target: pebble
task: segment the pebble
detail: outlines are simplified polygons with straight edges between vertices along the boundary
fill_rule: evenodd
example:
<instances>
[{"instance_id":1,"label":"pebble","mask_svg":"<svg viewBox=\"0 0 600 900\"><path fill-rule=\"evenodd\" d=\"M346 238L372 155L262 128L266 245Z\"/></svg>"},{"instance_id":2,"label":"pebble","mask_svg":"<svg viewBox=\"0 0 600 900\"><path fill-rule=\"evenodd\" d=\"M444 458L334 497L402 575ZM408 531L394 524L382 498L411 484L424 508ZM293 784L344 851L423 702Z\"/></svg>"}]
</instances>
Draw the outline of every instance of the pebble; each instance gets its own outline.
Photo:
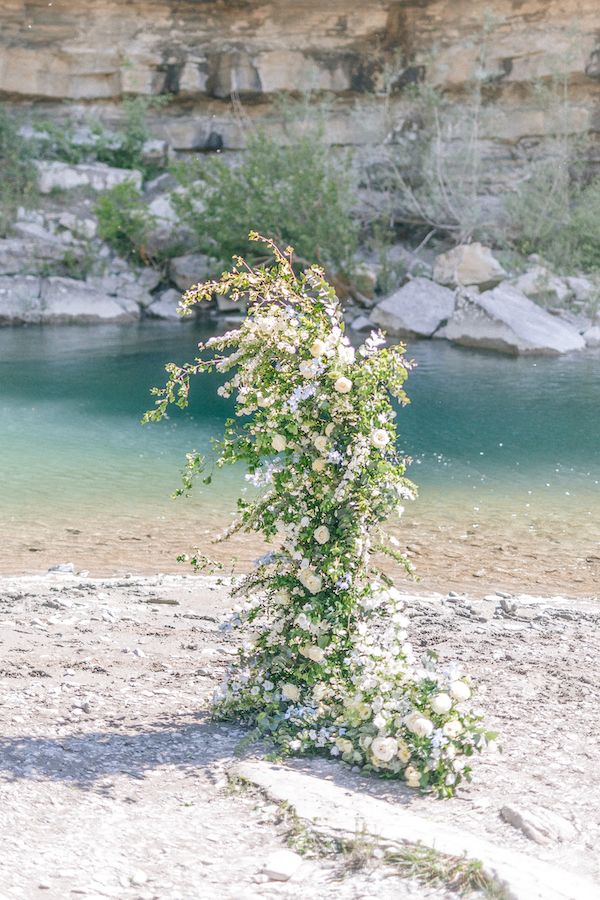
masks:
<instances>
[{"instance_id":1,"label":"pebble","mask_svg":"<svg viewBox=\"0 0 600 900\"><path fill-rule=\"evenodd\" d=\"M262 872L269 880L278 881L288 881L295 873L299 868L303 861L301 856L296 852L286 849L281 849L271 854L264 865Z\"/></svg>"}]
</instances>

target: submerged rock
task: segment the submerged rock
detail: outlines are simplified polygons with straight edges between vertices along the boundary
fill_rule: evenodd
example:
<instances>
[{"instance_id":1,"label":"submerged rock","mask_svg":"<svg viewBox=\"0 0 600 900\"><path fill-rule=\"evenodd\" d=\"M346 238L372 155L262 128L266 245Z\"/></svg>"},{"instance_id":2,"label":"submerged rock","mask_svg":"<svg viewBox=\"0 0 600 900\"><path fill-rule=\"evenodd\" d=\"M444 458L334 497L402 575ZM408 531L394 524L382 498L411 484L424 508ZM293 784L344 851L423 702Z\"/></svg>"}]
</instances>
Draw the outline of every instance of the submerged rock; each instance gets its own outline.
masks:
<instances>
[{"instance_id":1,"label":"submerged rock","mask_svg":"<svg viewBox=\"0 0 600 900\"><path fill-rule=\"evenodd\" d=\"M455 301L454 292L428 279L420 277L414 279L375 306L371 315L372 322L380 326L388 333L399 336L409 336L430 337L454 313Z\"/></svg>"},{"instance_id":2,"label":"submerged rock","mask_svg":"<svg viewBox=\"0 0 600 900\"><path fill-rule=\"evenodd\" d=\"M483 290L493 287L507 277L507 273L492 253L491 249L478 242L460 245L448 252L438 256L435 261L433 273L434 280L441 284L453 287L470 286Z\"/></svg>"},{"instance_id":3,"label":"submerged rock","mask_svg":"<svg viewBox=\"0 0 600 900\"><path fill-rule=\"evenodd\" d=\"M575 328L545 311L512 286L505 284L481 294L467 290L461 294L457 302L455 313L445 326L436 333L436 337L444 337L458 344L516 354L556 355L582 349L585 345L584 339Z\"/></svg>"}]
</instances>

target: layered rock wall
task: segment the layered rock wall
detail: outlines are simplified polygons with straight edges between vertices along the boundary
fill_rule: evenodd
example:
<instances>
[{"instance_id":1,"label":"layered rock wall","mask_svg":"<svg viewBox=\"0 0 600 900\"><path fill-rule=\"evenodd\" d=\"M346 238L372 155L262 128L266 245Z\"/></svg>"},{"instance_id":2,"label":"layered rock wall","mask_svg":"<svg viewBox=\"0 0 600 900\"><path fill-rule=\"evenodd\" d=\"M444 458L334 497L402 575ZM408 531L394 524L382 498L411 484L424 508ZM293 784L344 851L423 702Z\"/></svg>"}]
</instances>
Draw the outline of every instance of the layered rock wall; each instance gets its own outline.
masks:
<instances>
[{"instance_id":1,"label":"layered rock wall","mask_svg":"<svg viewBox=\"0 0 600 900\"><path fill-rule=\"evenodd\" d=\"M153 116L153 130L179 150L201 149L216 133L230 149L243 145L244 122L231 115L231 98L239 98L248 117L271 117L274 96L282 92L324 91L336 99L330 119L330 139L337 143L375 143L381 139L384 109L392 102L401 108L409 84L421 78L454 94L459 103L466 85L478 76L485 87L482 138L498 145L517 146L534 142L557 129L557 110L543 103L532 84L568 72L571 101L568 128L573 131L595 133L600 122L600 9L597 0L485 0L363 0L327 0L161 0L3 0L0 12L0 98L17 105L43 105L52 115L91 107L109 120L119 120L119 101L126 95L172 95L173 100ZM354 112L357 100L365 101L358 116Z\"/></svg>"}]
</instances>

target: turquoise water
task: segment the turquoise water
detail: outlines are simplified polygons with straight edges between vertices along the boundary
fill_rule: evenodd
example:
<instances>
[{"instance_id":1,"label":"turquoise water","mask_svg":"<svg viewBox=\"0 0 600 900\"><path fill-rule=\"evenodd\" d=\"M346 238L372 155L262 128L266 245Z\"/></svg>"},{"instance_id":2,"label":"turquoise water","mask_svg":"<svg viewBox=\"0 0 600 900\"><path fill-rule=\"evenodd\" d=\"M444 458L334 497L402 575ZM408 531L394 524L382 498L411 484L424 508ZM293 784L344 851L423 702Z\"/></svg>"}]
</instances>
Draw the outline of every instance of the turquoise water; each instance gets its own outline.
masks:
<instances>
[{"instance_id":1,"label":"turquoise water","mask_svg":"<svg viewBox=\"0 0 600 900\"><path fill-rule=\"evenodd\" d=\"M65 550L64 534L87 534L90 542L106 538L106 562L114 550L114 531L124 540L139 541L141 535L179 540L181 531L193 523L203 531L214 532L230 515L237 491L246 489L241 471L224 472L217 484L188 501L171 501L185 451L193 448L210 453L210 437L218 433L232 405L216 396L217 379L209 376L195 385L188 413L174 412L166 423L142 427L138 421L150 402L148 387L162 383L164 362L192 357L196 342L208 334L193 325L144 323L130 326L0 329L0 520L8 540L0 554L0 564L6 572L16 557L33 562L33 554L59 554ZM425 521L503 521L518 520L531 529L531 521L551 523L557 533L575 525L592 544L600 526L600 352L555 359L516 359L454 348L442 342L417 342L408 349L418 364L407 385L413 404L398 414L402 448L415 459L410 473L422 493L410 514ZM140 565L147 568L151 562L146 544L140 551ZM134 569L137 549L128 547L124 557Z\"/></svg>"}]
</instances>

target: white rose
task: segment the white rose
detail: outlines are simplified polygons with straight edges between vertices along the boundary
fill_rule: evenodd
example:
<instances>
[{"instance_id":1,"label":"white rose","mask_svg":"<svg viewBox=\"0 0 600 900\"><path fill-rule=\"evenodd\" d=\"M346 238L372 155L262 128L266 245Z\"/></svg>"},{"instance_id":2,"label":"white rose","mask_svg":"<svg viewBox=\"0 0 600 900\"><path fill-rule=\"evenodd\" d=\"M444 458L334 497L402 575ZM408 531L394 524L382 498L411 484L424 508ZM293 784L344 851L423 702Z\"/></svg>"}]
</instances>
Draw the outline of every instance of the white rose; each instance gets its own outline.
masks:
<instances>
[{"instance_id":1,"label":"white rose","mask_svg":"<svg viewBox=\"0 0 600 900\"><path fill-rule=\"evenodd\" d=\"M329 422L325 429L325 435L329 437L332 433L335 428L335 424L333 422Z\"/></svg>"},{"instance_id":2,"label":"white rose","mask_svg":"<svg viewBox=\"0 0 600 900\"><path fill-rule=\"evenodd\" d=\"M313 461L312 466L313 471L319 473L323 472L326 466L326 462L323 458L318 458Z\"/></svg>"},{"instance_id":3,"label":"white rose","mask_svg":"<svg viewBox=\"0 0 600 900\"><path fill-rule=\"evenodd\" d=\"M312 344L310 348L310 352L313 357L317 358L323 355L326 349L326 345L325 342L317 338Z\"/></svg>"},{"instance_id":4,"label":"white rose","mask_svg":"<svg viewBox=\"0 0 600 900\"><path fill-rule=\"evenodd\" d=\"M264 408L272 405L272 399L261 394L257 394L257 402L258 406Z\"/></svg>"},{"instance_id":5,"label":"white rose","mask_svg":"<svg viewBox=\"0 0 600 900\"><path fill-rule=\"evenodd\" d=\"M371 442L376 448L381 449L385 447L389 443L390 437L388 432L384 429L377 429L371 433Z\"/></svg>"},{"instance_id":6,"label":"white rose","mask_svg":"<svg viewBox=\"0 0 600 900\"><path fill-rule=\"evenodd\" d=\"M330 537L330 533L328 527L323 525L315 529L314 536L315 541L322 545L328 542Z\"/></svg>"},{"instance_id":7,"label":"white rose","mask_svg":"<svg viewBox=\"0 0 600 900\"><path fill-rule=\"evenodd\" d=\"M444 736L450 738L454 738L458 737L461 733L463 729L461 724L458 719L452 719L445 724L442 729Z\"/></svg>"},{"instance_id":8,"label":"white rose","mask_svg":"<svg viewBox=\"0 0 600 900\"><path fill-rule=\"evenodd\" d=\"M430 720L418 713L413 713L407 717L406 724L410 731L420 737L429 737L432 733L434 729L433 723Z\"/></svg>"},{"instance_id":9,"label":"white rose","mask_svg":"<svg viewBox=\"0 0 600 900\"><path fill-rule=\"evenodd\" d=\"M470 689L465 682L458 680L451 683L450 690L452 697L459 701L465 701L469 699L471 695Z\"/></svg>"},{"instance_id":10,"label":"white rose","mask_svg":"<svg viewBox=\"0 0 600 900\"><path fill-rule=\"evenodd\" d=\"M319 702L324 698L328 690L327 685L320 683L313 686L313 696L316 701Z\"/></svg>"},{"instance_id":11,"label":"white rose","mask_svg":"<svg viewBox=\"0 0 600 900\"><path fill-rule=\"evenodd\" d=\"M414 788L419 787L420 783L420 774L417 769L412 766L408 766L404 771L404 776L408 786Z\"/></svg>"},{"instance_id":12,"label":"white rose","mask_svg":"<svg viewBox=\"0 0 600 900\"><path fill-rule=\"evenodd\" d=\"M312 594L316 594L320 592L322 587L322 580L320 576L313 574L306 579L305 586Z\"/></svg>"},{"instance_id":13,"label":"white rose","mask_svg":"<svg viewBox=\"0 0 600 900\"><path fill-rule=\"evenodd\" d=\"M281 452L285 450L287 446L287 441L284 435L278 434L273 435L271 443L273 448L276 452Z\"/></svg>"},{"instance_id":14,"label":"white rose","mask_svg":"<svg viewBox=\"0 0 600 900\"><path fill-rule=\"evenodd\" d=\"M405 764L408 763L411 757L411 752L409 748L405 742L400 742L398 747L397 756L401 763Z\"/></svg>"},{"instance_id":15,"label":"white rose","mask_svg":"<svg viewBox=\"0 0 600 900\"><path fill-rule=\"evenodd\" d=\"M300 692L297 686L291 683L287 683L282 685L282 694L285 699L290 700L294 702L298 701L300 696Z\"/></svg>"},{"instance_id":16,"label":"white rose","mask_svg":"<svg viewBox=\"0 0 600 900\"><path fill-rule=\"evenodd\" d=\"M344 394L349 393L353 385L352 381L344 376L340 376L334 383L334 387L337 392Z\"/></svg>"},{"instance_id":17,"label":"white rose","mask_svg":"<svg viewBox=\"0 0 600 900\"><path fill-rule=\"evenodd\" d=\"M322 435L318 435L314 441L314 445L317 450L322 453L326 450L328 445L328 441L326 437Z\"/></svg>"},{"instance_id":18,"label":"white rose","mask_svg":"<svg viewBox=\"0 0 600 900\"><path fill-rule=\"evenodd\" d=\"M451 697L445 693L440 693L433 697L431 704L432 710L437 714L445 714L451 709L452 703Z\"/></svg>"},{"instance_id":19,"label":"white rose","mask_svg":"<svg viewBox=\"0 0 600 900\"><path fill-rule=\"evenodd\" d=\"M398 749L398 744L395 738L391 737L377 737L372 742L370 746L370 751L373 757L378 761L387 762L391 761L396 754Z\"/></svg>"}]
</instances>

